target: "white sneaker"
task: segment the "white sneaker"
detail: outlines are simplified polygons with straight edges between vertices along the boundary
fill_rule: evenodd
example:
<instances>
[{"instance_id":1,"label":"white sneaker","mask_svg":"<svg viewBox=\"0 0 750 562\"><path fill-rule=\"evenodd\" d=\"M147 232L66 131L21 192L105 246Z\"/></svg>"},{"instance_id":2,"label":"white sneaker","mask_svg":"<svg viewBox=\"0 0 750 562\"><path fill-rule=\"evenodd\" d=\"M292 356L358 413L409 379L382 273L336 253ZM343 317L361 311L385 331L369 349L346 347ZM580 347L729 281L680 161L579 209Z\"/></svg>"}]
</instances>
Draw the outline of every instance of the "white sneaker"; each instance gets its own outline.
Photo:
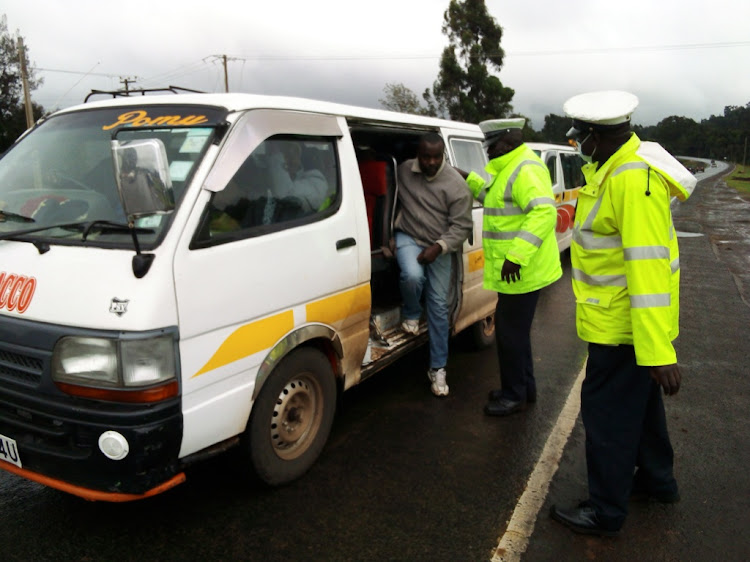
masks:
<instances>
[{"instance_id":1,"label":"white sneaker","mask_svg":"<svg viewBox=\"0 0 750 562\"><path fill-rule=\"evenodd\" d=\"M431 382L431 390L435 396L447 396L449 393L449 387L446 381L447 372L446 372L445 368L440 368L436 369L429 369L427 374L429 379Z\"/></svg>"},{"instance_id":2,"label":"white sneaker","mask_svg":"<svg viewBox=\"0 0 750 562\"><path fill-rule=\"evenodd\" d=\"M404 332L415 335L419 333L419 319L406 319L402 321L401 328Z\"/></svg>"}]
</instances>

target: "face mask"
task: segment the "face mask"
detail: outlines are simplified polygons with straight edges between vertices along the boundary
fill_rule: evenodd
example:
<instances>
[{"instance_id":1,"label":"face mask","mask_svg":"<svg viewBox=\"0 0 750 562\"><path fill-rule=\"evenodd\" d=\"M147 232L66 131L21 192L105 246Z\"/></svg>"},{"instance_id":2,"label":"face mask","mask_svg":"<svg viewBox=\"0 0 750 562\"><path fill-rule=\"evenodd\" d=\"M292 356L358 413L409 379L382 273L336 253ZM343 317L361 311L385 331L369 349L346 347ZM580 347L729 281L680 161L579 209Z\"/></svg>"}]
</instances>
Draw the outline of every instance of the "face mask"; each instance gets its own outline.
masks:
<instances>
[{"instance_id":1,"label":"face mask","mask_svg":"<svg viewBox=\"0 0 750 562\"><path fill-rule=\"evenodd\" d=\"M585 163L593 163L593 150L591 155L587 155L583 154L581 148L582 146L590 136L590 132L581 142L576 141L576 149L577 153Z\"/></svg>"}]
</instances>

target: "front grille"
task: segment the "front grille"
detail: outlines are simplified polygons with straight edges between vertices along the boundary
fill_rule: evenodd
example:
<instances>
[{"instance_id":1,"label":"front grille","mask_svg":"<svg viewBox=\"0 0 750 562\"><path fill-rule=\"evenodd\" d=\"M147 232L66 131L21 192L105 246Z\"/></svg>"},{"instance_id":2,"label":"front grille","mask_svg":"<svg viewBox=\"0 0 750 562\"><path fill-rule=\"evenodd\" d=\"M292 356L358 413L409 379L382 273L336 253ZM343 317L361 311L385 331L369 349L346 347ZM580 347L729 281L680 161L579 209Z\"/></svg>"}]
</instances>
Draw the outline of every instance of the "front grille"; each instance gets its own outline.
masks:
<instances>
[{"instance_id":1,"label":"front grille","mask_svg":"<svg viewBox=\"0 0 750 562\"><path fill-rule=\"evenodd\" d=\"M0 378L11 379L29 385L36 386L40 383L43 370L43 362L41 359L5 350L0 350Z\"/></svg>"}]
</instances>

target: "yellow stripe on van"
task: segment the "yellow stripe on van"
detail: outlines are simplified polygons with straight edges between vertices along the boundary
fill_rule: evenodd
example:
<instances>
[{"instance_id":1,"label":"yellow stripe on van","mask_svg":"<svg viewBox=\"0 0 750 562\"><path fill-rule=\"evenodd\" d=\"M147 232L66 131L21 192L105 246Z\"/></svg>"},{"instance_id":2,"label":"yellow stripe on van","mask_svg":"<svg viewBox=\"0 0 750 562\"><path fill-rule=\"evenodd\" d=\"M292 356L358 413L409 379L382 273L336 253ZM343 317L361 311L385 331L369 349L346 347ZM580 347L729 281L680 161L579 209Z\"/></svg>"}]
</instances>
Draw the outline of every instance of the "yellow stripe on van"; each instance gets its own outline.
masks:
<instances>
[{"instance_id":1,"label":"yellow stripe on van","mask_svg":"<svg viewBox=\"0 0 750 562\"><path fill-rule=\"evenodd\" d=\"M318 322L331 325L357 313L369 310L371 303L371 298L370 285L366 284L345 292L310 303L306 307L306 316L307 322Z\"/></svg>"},{"instance_id":2,"label":"yellow stripe on van","mask_svg":"<svg viewBox=\"0 0 750 562\"><path fill-rule=\"evenodd\" d=\"M570 201L578 199L578 193L581 188L575 188L573 189L567 190L561 193L555 194L555 200L557 203L561 203Z\"/></svg>"},{"instance_id":3,"label":"yellow stripe on van","mask_svg":"<svg viewBox=\"0 0 750 562\"><path fill-rule=\"evenodd\" d=\"M282 336L292 330L294 326L294 318L292 310L288 310L279 314L242 326L233 332L221 345L211 358L193 377L195 377L268 348L275 344Z\"/></svg>"},{"instance_id":4,"label":"yellow stripe on van","mask_svg":"<svg viewBox=\"0 0 750 562\"><path fill-rule=\"evenodd\" d=\"M483 249L479 249L469 253L467 256L468 260L468 271L471 273L483 269L485 265L485 258Z\"/></svg>"}]
</instances>

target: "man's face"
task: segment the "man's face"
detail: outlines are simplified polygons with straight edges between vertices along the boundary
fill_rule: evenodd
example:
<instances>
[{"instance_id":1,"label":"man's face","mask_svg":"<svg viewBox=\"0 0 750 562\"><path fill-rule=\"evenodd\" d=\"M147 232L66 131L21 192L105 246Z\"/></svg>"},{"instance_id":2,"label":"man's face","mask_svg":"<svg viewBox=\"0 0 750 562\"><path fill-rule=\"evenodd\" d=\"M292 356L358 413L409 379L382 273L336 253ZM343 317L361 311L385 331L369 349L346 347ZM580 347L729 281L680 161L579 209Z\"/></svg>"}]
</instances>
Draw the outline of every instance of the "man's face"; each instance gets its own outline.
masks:
<instances>
[{"instance_id":1,"label":"man's face","mask_svg":"<svg viewBox=\"0 0 750 562\"><path fill-rule=\"evenodd\" d=\"M430 177L435 176L443 163L444 151L444 145L441 143L420 142L417 152L417 157L420 168L425 176Z\"/></svg>"},{"instance_id":2,"label":"man's face","mask_svg":"<svg viewBox=\"0 0 750 562\"><path fill-rule=\"evenodd\" d=\"M497 158L506 154L512 150L512 146L505 142L504 137L500 137L487 147L487 153L490 160Z\"/></svg>"}]
</instances>

